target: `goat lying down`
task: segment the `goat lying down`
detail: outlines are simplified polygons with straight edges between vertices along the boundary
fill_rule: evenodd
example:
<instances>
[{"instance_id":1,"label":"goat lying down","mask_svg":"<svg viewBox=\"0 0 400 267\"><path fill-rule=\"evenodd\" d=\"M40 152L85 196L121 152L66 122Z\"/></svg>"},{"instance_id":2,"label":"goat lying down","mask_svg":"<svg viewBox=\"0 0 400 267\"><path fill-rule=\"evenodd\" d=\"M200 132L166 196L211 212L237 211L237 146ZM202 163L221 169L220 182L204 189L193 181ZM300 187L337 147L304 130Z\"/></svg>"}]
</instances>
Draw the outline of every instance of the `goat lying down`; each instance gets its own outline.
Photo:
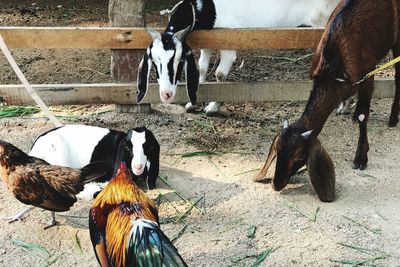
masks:
<instances>
[{"instance_id":1,"label":"goat lying down","mask_svg":"<svg viewBox=\"0 0 400 267\"><path fill-rule=\"evenodd\" d=\"M358 102L352 119L359 124L360 131L357 149L353 163L355 169L365 169L367 165L369 145L367 135L367 122L369 117L371 97L374 89L373 77L358 83L367 73L374 69L378 62L392 49L395 58L400 55L399 23L400 3L396 0L367 0L363 1L351 0L342 0L334 11L330 18L315 54L310 69L310 76L313 80L313 87L304 111L300 118L291 125L286 125L275 137L265 164L254 180L259 181L264 178L272 161L276 157L276 165L275 174L272 181L274 189L279 191L284 188L293 174L304 165L312 154L315 147L319 142L317 138L326 120L337 105L357 92ZM400 91L400 64L395 65L396 72L395 76L396 90L389 121L389 127L395 127L398 122ZM322 201L333 201L332 192L327 188L335 188L330 185L323 190L315 188ZM333 176L327 174L320 177L312 177L312 179L330 179L329 184L334 183ZM326 157L321 157L321 166L329 163Z\"/></svg>"},{"instance_id":2,"label":"goat lying down","mask_svg":"<svg viewBox=\"0 0 400 267\"><path fill-rule=\"evenodd\" d=\"M185 41L187 34L191 31L199 29L228 28L247 28L266 27L275 28L296 27L301 25L316 26L324 26L330 14L339 0L282 0L278 1L272 0L240 0L236 1L226 0L183 0L174 7L168 25L162 34L153 31L149 31L153 41L148 48L139 66L138 85L138 103L142 100L146 93L151 65L155 65L160 94L162 103L172 103L176 93L176 87L184 67L186 71L187 89L190 100L186 108L189 112L196 103L196 94L198 87L198 83L206 81L207 72L212 51L208 49L202 49L199 61L200 77L196 67L192 51ZM220 50L220 61L215 74L218 81L224 80L230 72L232 66L236 59L236 50ZM204 109L208 115L219 111L219 103L212 102Z\"/></svg>"},{"instance_id":3,"label":"goat lying down","mask_svg":"<svg viewBox=\"0 0 400 267\"><path fill-rule=\"evenodd\" d=\"M75 168L81 168L91 162L101 161L107 163L114 171L119 167L118 163L122 160L128 163L129 168L135 176L140 176L147 177L147 184L150 190L156 187L156 182L159 172L159 159L160 147L152 132L144 127L131 129L128 133L99 127L83 125L66 125L61 127L55 128L39 136L34 143L28 155L43 159L53 165L65 166ZM92 199L108 182L114 174L110 172L101 179L87 184L82 192L77 195L80 198Z\"/></svg>"}]
</instances>

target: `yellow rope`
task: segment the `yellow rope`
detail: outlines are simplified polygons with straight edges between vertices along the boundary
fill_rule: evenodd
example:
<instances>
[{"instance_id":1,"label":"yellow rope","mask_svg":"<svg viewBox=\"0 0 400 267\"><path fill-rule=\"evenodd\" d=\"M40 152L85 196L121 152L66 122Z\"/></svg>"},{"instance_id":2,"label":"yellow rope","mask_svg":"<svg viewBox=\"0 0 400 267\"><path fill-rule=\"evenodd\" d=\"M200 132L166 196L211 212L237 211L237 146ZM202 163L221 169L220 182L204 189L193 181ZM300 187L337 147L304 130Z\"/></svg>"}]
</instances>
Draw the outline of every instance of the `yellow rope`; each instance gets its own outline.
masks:
<instances>
[{"instance_id":1,"label":"yellow rope","mask_svg":"<svg viewBox=\"0 0 400 267\"><path fill-rule=\"evenodd\" d=\"M365 77L368 78L378 73L378 72L390 67L395 64L399 62L400 62L400 56L398 57L397 57L393 59L376 69L368 73Z\"/></svg>"},{"instance_id":2,"label":"yellow rope","mask_svg":"<svg viewBox=\"0 0 400 267\"><path fill-rule=\"evenodd\" d=\"M386 63L370 72L365 75L362 79L352 85L357 85L374 75L381 71L386 69L394 65L399 62L400 62L400 56L399 56L395 58Z\"/></svg>"}]
</instances>

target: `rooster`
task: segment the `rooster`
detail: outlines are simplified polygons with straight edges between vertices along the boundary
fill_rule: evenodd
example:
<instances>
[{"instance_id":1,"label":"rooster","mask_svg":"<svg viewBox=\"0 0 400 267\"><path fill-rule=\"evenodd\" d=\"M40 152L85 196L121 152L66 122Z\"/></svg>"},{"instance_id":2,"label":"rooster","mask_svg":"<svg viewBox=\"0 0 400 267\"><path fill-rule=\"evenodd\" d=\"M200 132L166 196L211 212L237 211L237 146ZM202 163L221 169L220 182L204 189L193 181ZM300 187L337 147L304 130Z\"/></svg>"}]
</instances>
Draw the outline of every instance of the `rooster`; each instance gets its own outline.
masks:
<instances>
[{"instance_id":1,"label":"rooster","mask_svg":"<svg viewBox=\"0 0 400 267\"><path fill-rule=\"evenodd\" d=\"M148 198L144 192L140 190L132 180L132 177L125 164L122 161L116 175L102 191L98 194L90 211L89 216L89 221L90 235L96 256L98 261L102 267L114 266L118 267L133 266L187 266L172 243L159 228L159 221L157 208L152 200Z\"/></svg>"},{"instance_id":2,"label":"rooster","mask_svg":"<svg viewBox=\"0 0 400 267\"><path fill-rule=\"evenodd\" d=\"M11 144L4 141L0 140L0 175L3 181L14 196L16 198L23 203L51 211L51 220L46 229L57 224L55 217L55 212L59 212L68 211L73 204L77 201L76 194L83 190L85 183L98 178L104 175L110 170L109 166L101 162L92 163L80 169L76 169L52 165L41 159L30 156ZM11 222L22 219L20 218L33 208L31 207L13 216L5 218Z\"/></svg>"}]
</instances>

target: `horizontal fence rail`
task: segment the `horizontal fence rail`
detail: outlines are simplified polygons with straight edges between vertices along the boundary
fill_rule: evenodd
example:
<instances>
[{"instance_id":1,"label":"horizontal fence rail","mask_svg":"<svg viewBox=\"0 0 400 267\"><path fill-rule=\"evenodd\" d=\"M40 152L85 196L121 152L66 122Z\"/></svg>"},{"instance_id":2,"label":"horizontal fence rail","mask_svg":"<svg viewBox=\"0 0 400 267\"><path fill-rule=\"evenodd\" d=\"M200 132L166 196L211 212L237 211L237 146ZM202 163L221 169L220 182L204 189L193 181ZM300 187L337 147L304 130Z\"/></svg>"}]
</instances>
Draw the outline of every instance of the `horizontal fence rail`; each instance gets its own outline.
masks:
<instances>
[{"instance_id":1,"label":"horizontal fence rail","mask_svg":"<svg viewBox=\"0 0 400 267\"><path fill-rule=\"evenodd\" d=\"M127 49L146 49L151 41L151 39L144 28L85 27L0 27L0 32L10 49L28 48L37 49ZM187 42L193 48L228 49L293 49L314 48L317 46L324 29L319 28L301 28L275 29L254 28L250 29L226 29L200 30L190 33ZM156 29L160 31L163 29Z\"/></svg>"},{"instance_id":2,"label":"horizontal fence rail","mask_svg":"<svg viewBox=\"0 0 400 267\"><path fill-rule=\"evenodd\" d=\"M0 32L9 47L13 49L146 49L151 40L144 28L84 27L0 27ZM292 49L315 48L323 32L322 28L306 28L272 29L257 28L255 29L220 29L195 31L188 36L188 44L194 48L231 49ZM200 84L198 102L220 101L239 102L254 101L258 102L271 101L298 101L307 100L311 87L311 81L269 81L265 82L208 83ZM49 84L33 85L46 104L51 105L94 104L136 104L136 84L111 84ZM21 85L0 85L0 105L33 105L33 101ZM377 79L375 83L376 88L374 97L394 97L394 79ZM142 103L160 103L158 85L152 83ZM187 103L188 99L184 84L179 84L175 103Z\"/></svg>"},{"instance_id":3,"label":"horizontal fence rail","mask_svg":"<svg viewBox=\"0 0 400 267\"><path fill-rule=\"evenodd\" d=\"M270 82L248 82L226 83L207 83L201 84L198 93L198 102L220 101L241 102L253 101L257 102L274 101L304 101L308 99L312 85L312 81L274 81ZM52 84L32 85L36 90L46 104L51 105L96 104L136 104L136 84L118 84L112 83L110 84ZM0 104L5 105L32 105L35 104L22 85L0 85ZM377 79L375 82L375 88L374 97L381 98L394 96L395 85L393 79ZM147 94L142 103L160 103L159 93L157 84L150 84ZM186 103L189 101L184 84L180 84L177 90L177 94L175 103Z\"/></svg>"}]
</instances>

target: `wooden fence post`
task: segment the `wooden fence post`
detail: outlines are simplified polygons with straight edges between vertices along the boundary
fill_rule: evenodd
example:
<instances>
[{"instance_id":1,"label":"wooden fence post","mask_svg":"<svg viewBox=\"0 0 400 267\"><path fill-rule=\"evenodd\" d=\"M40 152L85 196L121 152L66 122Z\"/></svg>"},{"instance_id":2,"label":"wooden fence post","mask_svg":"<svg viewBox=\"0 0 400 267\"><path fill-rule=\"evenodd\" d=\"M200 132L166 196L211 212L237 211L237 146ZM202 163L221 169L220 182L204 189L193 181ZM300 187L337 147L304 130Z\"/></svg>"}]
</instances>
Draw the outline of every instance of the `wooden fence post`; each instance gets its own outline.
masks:
<instances>
[{"instance_id":1,"label":"wooden fence post","mask_svg":"<svg viewBox=\"0 0 400 267\"><path fill-rule=\"evenodd\" d=\"M145 27L145 0L109 0L109 17L111 26L120 27ZM111 65L111 75L116 82L136 82L137 78L137 68L144 52L143 50L117 50L112 50ZM151 113L151 104L133 105L117 105L115 109L119 112L130 112L136 110L142 113ZM132 88L132 90L136 90L136 88Z\"/></svg>"}]
</instances>

